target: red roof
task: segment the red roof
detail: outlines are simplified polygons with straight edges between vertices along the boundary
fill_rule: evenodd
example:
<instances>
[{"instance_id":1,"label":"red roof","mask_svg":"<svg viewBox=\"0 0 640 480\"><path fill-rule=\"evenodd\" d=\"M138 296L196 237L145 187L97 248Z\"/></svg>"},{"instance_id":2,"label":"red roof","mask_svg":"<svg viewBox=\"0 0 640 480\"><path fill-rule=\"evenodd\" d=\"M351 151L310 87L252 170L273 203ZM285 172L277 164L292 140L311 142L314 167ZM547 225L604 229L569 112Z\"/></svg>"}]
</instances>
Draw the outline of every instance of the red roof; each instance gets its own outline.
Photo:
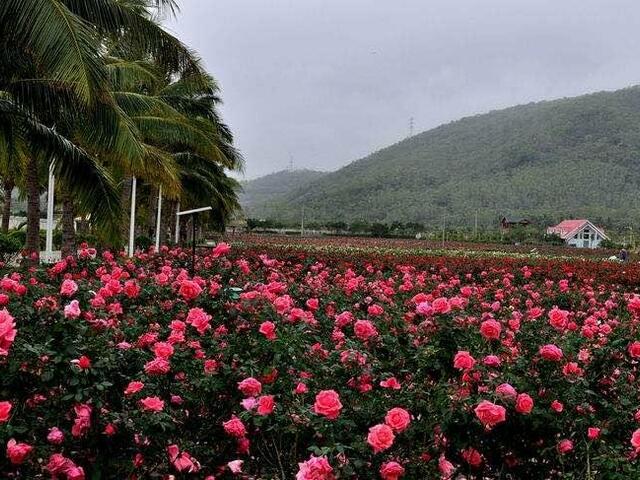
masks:
<instances>
[{"instance_id":1,"label":"red roof","mask_svg":"<svg viewBox=\"0 0 640 480\"><path fill-rule=\"evenodd\" d=\"M599 228L594 225L586 219L574 219L570 220L565 220L561 222L557 225L553 227L548 228L547 232L559 235L562 239L566 239L572 236L573 233L581 229L588 223L595 228L605 237L604 232Z\"/></svg>"}]
</instances>

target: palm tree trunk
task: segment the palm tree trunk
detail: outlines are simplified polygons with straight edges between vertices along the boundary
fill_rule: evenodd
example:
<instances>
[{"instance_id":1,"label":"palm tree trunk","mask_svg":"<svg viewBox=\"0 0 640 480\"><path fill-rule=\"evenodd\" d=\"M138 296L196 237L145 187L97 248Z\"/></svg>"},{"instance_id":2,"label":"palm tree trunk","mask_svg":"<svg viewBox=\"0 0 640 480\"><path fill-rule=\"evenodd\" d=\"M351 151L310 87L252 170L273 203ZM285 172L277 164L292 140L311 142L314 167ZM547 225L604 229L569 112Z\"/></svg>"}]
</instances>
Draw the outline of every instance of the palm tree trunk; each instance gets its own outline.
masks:
<instances>
[{"instance_id":1,"label":"palm tree trunk","mask_svg":"<svg viewBox=\"0 0 640 480\"><path fill-rule=\"evenodd\" d=\"M15 183L12 177L8 176L3 183L4 198L4 202L2 216L2 224L1 228L2 232L8 232L9 228L10 219L11 213L12 197L11 196Z\"/></svg>"},{"instance_id":2,"label":"palm tree trunk","mask_svg":"<svg viewBox=\"0 0 640 480\"><path fill-rule=\"evenodd\" d=\"M62 213L62 258L72 255L75 256L77 252L75 224L75 210L72 198L66 191L62 191L62 204L63 208Z\"/></svg>"},{"instance_id":3,"label":"palm tree trunk","mask_svg":"<svg viewBox=\"0 0 640 480\"><path fill-rule=\"evenodd\" d=\"M27 209L27 228L25 249L28 255L27 263L39 263L40 241L40 192L38 174L38 163L35 158L31 157L27 160L26 171Z\"/></svg>"},{"instance_id":4,"label":"palm tree trunk","mask_svg":"<svg viewBox=\"0 0 640 480\"><path fill-rule=\"evenodd\" d=\"M149 237L154 243L155 237L157 214L158 188L154 186L150 186L149 199L148 203L147 224L147 230L149 234Z\"/></svg>"}]
</instances>

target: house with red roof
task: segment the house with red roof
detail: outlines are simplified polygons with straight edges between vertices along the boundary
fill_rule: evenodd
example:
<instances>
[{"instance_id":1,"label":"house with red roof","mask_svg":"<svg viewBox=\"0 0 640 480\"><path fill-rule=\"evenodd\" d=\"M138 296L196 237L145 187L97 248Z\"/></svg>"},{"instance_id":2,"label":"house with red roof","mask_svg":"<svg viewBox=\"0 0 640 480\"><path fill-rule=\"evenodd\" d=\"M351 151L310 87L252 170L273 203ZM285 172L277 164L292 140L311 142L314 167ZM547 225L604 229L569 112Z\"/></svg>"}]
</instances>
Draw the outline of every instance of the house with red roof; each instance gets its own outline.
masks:
<instances>
[{"instance_id":1,"label":"house with red roof","mask_svg":"<svg viewBox=\"0 0 640 480\"><path fill-rule=\"evenodd\" d=\"M556 225L547 229L547 234L554 234L560 236L565 242L569 246L580 248L598 248L602 241L609 238L602 229L598 227L588 220L584 219L577 219L575 220L565 220Z\"/></svg>"}]
</instances>

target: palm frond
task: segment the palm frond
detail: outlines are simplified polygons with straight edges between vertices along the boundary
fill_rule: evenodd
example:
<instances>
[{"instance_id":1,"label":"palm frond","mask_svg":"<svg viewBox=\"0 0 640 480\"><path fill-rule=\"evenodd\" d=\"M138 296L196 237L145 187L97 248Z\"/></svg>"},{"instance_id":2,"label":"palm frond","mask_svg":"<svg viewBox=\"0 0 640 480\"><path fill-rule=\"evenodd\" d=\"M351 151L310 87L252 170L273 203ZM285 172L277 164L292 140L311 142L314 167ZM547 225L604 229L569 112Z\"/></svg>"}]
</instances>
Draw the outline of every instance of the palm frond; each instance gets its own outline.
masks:
<instances>
[{"instance_id":1,"label":"palm frond","mask_svg":"<svg viewBox=\"0 0 640 480\"><path fill-rule=\"evenodd\" d=\"M98 97L106 84L106 74L100 54L100 43L95 31L84 21L67 8L61 0L4 0L0 5L0 25L12 25L8 32L9 41L28 49L36 58L42 69L54 80L64 82L87 104L93 103Z\"/></svg>"}]
</instances>

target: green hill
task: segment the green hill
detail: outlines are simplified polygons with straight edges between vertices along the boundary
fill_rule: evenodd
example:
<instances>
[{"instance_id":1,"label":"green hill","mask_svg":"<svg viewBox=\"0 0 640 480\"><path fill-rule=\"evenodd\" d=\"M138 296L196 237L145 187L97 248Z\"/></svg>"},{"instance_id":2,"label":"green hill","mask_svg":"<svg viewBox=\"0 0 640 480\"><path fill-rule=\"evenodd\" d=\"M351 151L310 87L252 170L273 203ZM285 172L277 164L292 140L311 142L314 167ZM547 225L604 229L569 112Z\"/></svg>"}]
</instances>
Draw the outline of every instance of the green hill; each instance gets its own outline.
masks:
<instances>
[{"instance_id":1,"label":"green hill","mask_svg":"<svg viewBox=\"0 0 640 480\"><path fill-rule=\"evenodd\" d=\"M302 169L304 170L285 170L268 175L252 180L242 182L243 191L239 194L239 199L246 216L254 218L266 218L275 216L270 211L272 206L276 206L283 202L287 194L298 190L313 181L319 179L327 173L317 171ZM274 212L278 212L275 208Z\"/></svg>"},{"instance_id":2,"label":"green hill","mask_svg":"<svg viewBox=\"0 0 640 480\"><path fill-rule=\"evenodd\" d=\"M640 222L640 86L617 91L600 93L573 98L529 104L462 119L414 136L278 196L273 202L253 206L253 212L286 221L298 219L301 204L305 206L307 218L319 221L420 222L429 225L441 224L446 214L448 225L470 225L477 211L480 224L495 224L497 217L507 214L527 217L542 223L569 217L589 218L606 226L623 227Z\"/></svg>"}]
</instances>

